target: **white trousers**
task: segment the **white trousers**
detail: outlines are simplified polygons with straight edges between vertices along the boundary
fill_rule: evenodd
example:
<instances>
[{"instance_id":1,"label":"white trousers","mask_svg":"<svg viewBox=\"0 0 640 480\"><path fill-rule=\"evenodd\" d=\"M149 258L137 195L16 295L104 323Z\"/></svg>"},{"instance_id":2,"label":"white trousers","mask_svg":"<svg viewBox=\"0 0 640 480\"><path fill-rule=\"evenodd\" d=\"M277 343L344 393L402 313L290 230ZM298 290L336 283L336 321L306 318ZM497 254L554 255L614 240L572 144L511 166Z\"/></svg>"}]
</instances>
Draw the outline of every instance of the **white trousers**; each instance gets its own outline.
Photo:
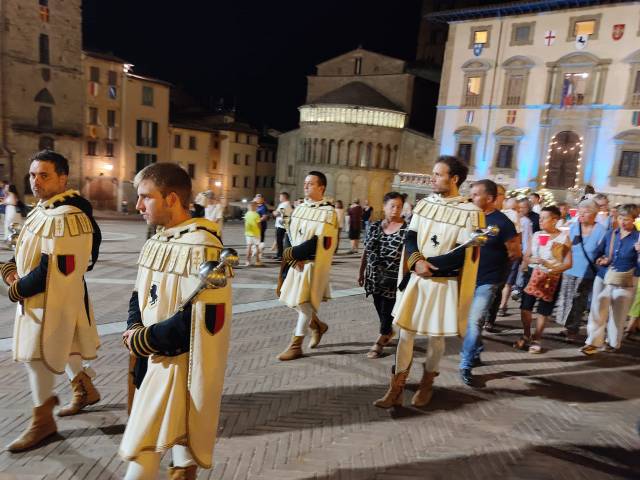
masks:
<instances>
[{"instance_id":1,"label":"white trousers","mask_svg":"<svg viewBox=\"0 0 640 480\"><path fill-rule=\"evenodd\" d=\"M585 343L597 347L603 346L605 338L605 329L608 345L614 348L620 348L623 334L625 321L635 294L636 286L626 288L604 284L602 278L596 277L593 288L591 307L588 319L587 330L588 336Z\"/></svg>"},{"instance_id":2,"label":"white trousers","mask_svg":"<svg viewBox=\"0 0 640 480\"><path fill-rule=\"evenodd\" d=\"M134 460L129 463L124 479L127 480L153 480L157 479L160 462L163 454L159 452L143 452ZM196 464L187 447L180 445L176 445L171 448L172 458L172 462L175 467L188 467Z\"/></svg>"},{"instance_id":3,"label":"white trousers","mask_svg":"<svg viewBox=\"0 0 640 480\"><path fill-rule=\"evenodd\" d=\"M399 339L396 352L396 374L408 369L411 364L413 357L414 342L416 334L408 331L404 329L400 329ZM440 362L445 350L445 338L442 336L429 336L428 339L426 355L424 363L426 372L438 372Z\"/></svg>"},{"instance_id":4,"label":"white trousers","mask_svg":"<svg viewBox=\"0 0 640 480\"><path fill-rule=\"evenodd\" d=\"M297 306L295 309L298 313L298 317L294 335L297 336L304 336L308 334L309 325L313 315L313 308L310 303L305 303Z\"/></svg>"},{"instance_id":5,"label":"white trousers","mask_svg":"<svg viewBox=\"0 0 640 480\"><path fill-rule=\"evenodd\" d=\"M49 398L54 395L53 388L55 381L55 374L48 369L41 360L35 360L28 362L24 362L27 369L32 398L35 406L40 406ZM65 372L71 381L78 374L84 370L82 359L79 355L71 355L65 368Z\"/></svg>"}]
</instances>

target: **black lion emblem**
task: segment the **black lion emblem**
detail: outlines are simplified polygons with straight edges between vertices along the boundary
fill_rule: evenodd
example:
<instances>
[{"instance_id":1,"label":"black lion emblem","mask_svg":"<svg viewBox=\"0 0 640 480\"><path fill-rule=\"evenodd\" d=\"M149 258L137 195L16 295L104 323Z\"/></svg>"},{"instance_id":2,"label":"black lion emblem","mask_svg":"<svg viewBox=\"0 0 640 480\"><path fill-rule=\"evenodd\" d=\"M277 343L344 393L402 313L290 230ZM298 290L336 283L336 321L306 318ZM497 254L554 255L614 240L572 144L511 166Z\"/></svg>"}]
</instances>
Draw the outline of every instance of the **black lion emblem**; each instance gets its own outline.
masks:
<instances>
[{"instance_id":1,"label":"black lion emblem","mask_svg":"<svg viewBox=\"0 0 640 480\"><path fill-rule=\"evenodd\" d=\"M440 244L440 242L438 242L437 235L434 234L431 238L430 240L432 241L434 248L438 247Z\"/></svg>"}]
</instances>

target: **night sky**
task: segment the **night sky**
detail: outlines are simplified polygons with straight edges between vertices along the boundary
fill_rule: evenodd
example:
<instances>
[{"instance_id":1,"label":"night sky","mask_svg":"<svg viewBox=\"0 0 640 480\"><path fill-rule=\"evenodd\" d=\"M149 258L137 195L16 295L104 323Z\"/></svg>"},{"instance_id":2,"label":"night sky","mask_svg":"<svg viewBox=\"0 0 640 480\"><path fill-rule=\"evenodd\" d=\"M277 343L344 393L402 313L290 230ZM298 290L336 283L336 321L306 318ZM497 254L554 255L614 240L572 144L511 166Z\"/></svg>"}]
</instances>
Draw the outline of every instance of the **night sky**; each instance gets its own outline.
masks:
<instances>
[{"instance_id":1,"label":"night sky","mask_svg":"<svg viewBox=\"0 0 640 480\"><path fill-rule=\"evenodd\" d=\"M306 90L306 75L315 73L316 64L353 49L361 44L364 48L410 61L414 61L420 17L421 0L327 0L269 1L247 0L224 2L220 0L183 1L166 3L155 0L83 0L83 31L85 48L114 54L135 65L134 73L152 76L171 82L204 104L215 105L222 96L228 105L236 104L239 117L259 128L266 126L284 131L297 127L298 117L297 107L304 102Z\"/></svg>"}]
</instances>

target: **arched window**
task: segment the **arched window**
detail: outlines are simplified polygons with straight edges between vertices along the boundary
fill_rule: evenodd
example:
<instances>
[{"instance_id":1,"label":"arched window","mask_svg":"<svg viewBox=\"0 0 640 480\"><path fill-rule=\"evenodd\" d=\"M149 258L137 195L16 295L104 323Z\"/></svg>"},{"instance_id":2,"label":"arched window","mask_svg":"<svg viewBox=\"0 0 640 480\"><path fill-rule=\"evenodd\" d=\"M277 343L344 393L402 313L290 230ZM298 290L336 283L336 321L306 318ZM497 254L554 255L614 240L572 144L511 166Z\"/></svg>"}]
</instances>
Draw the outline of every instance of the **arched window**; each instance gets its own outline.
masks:
<instances>
[{"instance_id":1,"label":"arched window","mask_svg":"<svg viewBox=\"0 0 640 480\"><path fill-rule=\"evenodd\" d=\"M637 187L640 177L640 130L634 129L621 132L614 137L616 145L616 151L610 178L613 185L618 185L625 184L633 187Z\"/></svg>"},{"instance_id":2,"label":"arched window","mask_svg":"<svg viewBox=\"0 0 640 480\"><path fill-rule=\"evenodd\" d=\"M514 56L505 61L502 65L505 71L505 89L503 95L503 105L508 106L518 106L526 103L526 93L530 69L535 65L529 58L522 56Z\"/></svg>"},{"instance_id":3,"label":"arched window","mask_svg":"<svg viewBox=\"0 0 640 480\"><path fill-rule=\"evenodd\" d=\"M391 160L391 149L390 145L386 145L384 151L383 162L381 168L387 169L390 168Z\"/></svg>"},{"instance_id":4,"label":"arched window","mask_svg":"<svg viewBox=\"0 0 640 480\"><path fill-rule=\"evenodd\" d=\"M576 183L576 176L578 169L578 160L581 156L582 142L579 135L572 131L563 131L555 134L549 145L549 155L546 174L543 185L551 189L561 189L572 188Z\"/></svg>"}]
</instances>

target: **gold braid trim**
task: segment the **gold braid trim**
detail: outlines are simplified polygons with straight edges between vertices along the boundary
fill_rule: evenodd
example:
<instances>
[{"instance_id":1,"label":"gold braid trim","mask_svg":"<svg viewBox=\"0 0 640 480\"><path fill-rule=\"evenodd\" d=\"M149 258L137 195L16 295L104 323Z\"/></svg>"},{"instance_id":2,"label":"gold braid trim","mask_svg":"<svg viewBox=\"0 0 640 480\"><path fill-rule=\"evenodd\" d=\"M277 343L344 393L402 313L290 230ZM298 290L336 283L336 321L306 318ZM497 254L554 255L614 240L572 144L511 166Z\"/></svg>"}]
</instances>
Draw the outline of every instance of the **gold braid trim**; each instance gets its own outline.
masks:
<instances>
[{"instance_id":1,"label":"gold braid trim","mask_svg":"<svg viewBox=\"0 0 640 480\"><path fill-rule=\"evenodd\" d=\"M414 267L417 262L421 260L425 260L425 258L419 253L421 252L416 251L408 258L407 262L409 269L409 270L413 270Z\"/></svg>"},{"instance_id":2,"label":"gold braid trim","mask_svg":"<svg viewBox=\"0 0 640 480\"><path fill-rule=\"evenodd\" d=\"M6 279L8 276L17 271L16 264L12 262L7 262L9 263L3 263L0 267L0 275L7 285L9 285L9 284Z\"/></svg>"},{"instance_id":3,"label":"gold braid trim","mask_svg":"<svg viewBox=\"0 0 640 480\"><path fill-rule=\"evenodd\" d=\"M16 302L22 301L25 297L24 297L19 293L18 288L18 283L17 281L13 283L12 283L8 291L8 295L10 300L15 303Z\"/></svg>"},{"instance_id":4,"label":"gold braid trim","mask_svg":"<svg viewBox=\"0 0 640 480\"><path fill-rule=\"evenodd\" d=\"M284 262L289 263L296 260L293 257L293 247L289 247L285 249L283 253L283 261L286 261Z\"/></svg>"},{"instance_id":5,"label":"gold braid trim","mask_svg":"<svg viewBox=\"0 0 640 480\"><path fill-rule=\"evenodd\" d=\"M131 336L130 340L131 352L135 355L139 357L148 357L152 352L144 348L142 341L146 328L140 328L135 330Z\"/></svg>"}]
</instances>

